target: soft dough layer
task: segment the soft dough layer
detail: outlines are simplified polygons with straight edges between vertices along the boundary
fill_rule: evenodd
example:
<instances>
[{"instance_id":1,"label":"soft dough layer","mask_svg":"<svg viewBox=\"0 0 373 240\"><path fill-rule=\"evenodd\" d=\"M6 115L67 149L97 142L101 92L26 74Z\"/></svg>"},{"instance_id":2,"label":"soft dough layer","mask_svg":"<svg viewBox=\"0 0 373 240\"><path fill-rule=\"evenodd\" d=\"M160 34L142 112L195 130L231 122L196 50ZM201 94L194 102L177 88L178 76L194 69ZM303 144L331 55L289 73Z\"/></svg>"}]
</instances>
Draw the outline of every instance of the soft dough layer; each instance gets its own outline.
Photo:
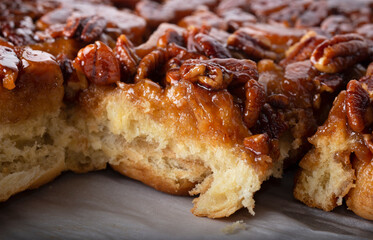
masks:
<instances>
[{"instance_id":1,"label":"soft dough layer","mask_svg":"<svg viewBox=\"0 0 373 240\"><path fill-rule=\"evenodd\" d=\"M74 110L69 121L78 128L78 136L73 138L85 143L80 151L90 157L92 166L103 160L94 156L103 156L114 169L130 177L141 181L159 190L174 194L201 194L194 201L193 213L199 216L205 216L213 218L228 216L244 206L253 214L254 203L253 195L260 187L261 182L265 180L271 173L271 163L268 155L256 160L254 154L243 147L243 139L250 134L242 122L238 107L234 105L231 95L227 91L211 92L200 88L190 83L182 81L176 85L163 89L153 82L145 80L135 84L122 84L115 88L92 87L80 95L80 107Z\"/></svg>"},{"instance_id":2,"label":"soft dough layer","mask_svg":"<svg viewBox=\"0 0 373 240\"><path fill-rule=\"evenodd\" d=\"M5 201L12 195L27 189L36 188L50 181L60 174L65 168L65 151L63 147L58 145L52 140L51 135L57 132L62 122L59 120L58 112L54 114L47 114L34 119L22 122L18 124L9 124L0 126L0 140L2 144L0 146L0 201Z\"/></svg>"},{"instance_id":3,"label":"soft dough layer","mask_svg":"<svg viewBox=\"0 0 373 240\"><path fill-rule=\"evenodd\" d=\"M345 111L343 108L343 103L345 99L345 91L336 100L328 120L309 141L315 146L311 151L307 153L300 163L301 170L296 178L296 183L294 191L294 196L301 201L312 207L320 208L326 211L330 211L343 202L343 198L354 185L355 174L350 161L350 148L355 139L351 138L346 126L346 119L345 115L340 113Z\"/></svg>"}]
</instances>

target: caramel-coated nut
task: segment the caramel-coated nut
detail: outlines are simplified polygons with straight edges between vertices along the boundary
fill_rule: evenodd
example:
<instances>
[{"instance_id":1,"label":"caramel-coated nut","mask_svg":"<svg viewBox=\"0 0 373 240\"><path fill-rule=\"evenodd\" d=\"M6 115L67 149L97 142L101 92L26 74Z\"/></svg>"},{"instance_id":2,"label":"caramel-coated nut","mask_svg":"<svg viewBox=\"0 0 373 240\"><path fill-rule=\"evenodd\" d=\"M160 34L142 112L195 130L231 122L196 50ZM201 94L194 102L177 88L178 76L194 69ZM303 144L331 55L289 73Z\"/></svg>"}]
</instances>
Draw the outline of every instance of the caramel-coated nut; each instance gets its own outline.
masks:
<instances>
[{"instance_id":1,"label":"caramel-coated nut","mask_svg":"<svg viewBox=\"0 0 373 240\"><path fill-rule=\"evenodd\" d=\"M292 46L285 52L286 58L282 60L280 64L283 66L285 66L294 62L308 60L311 56L315 48L326 39L324 36L318 35L313 31L311 31L307 33L307 34L303 36L301 40Z\"/></svg>"},{"instance_id":2,"label":"caramel-coated nut","mask_svg":"<svg viewBox=\"0 0 373 240\"><path fill-rule=\"evenodd\" d=\"M134 47L130 40L124 35L120 35L117 40L116 45L114 49L114 53L116 57L119 61L121 68L122 78L126 80L130 79L131 77L135 75L137 66L140 61L139 57L135 54Z\"/></svg>"},{"instance_id":3,"label":"caramel-coated nut","mask_svg":"<svg viewBox=\"0 0 373 240\"><path fill-rule=\"evenodd\" d=\"M257 38L252 36L248 34L243 30L238 30L228 38L227 45L232 49L236 51L241 51L249 58L257 60L264 59L264 58L273 60L277 59L277 54L271 50L271 44L269 40L265 38Z\"/></svg>"},{"instance_id":4,"label":"caramel-coated nut","mask_svg":"<svg viewBox=\"0 0 373 240\"><path fill-rule=\"evenodd\" d=\"M336 73L341 71L347 69L355 64L360 62L366 59L369 55L368 50L368 43L364 38L359 35L355 34L347 34L343 35L336 35L331 39L325 41L319 45L317 47L313 52L311 57L311 61L313 64L319 71L329 73Z\"/></svg>"},{"instance_id":5,"label":"caramel-coated nut","mask_svg":"<svg viewBox=\"0 0 373 240\"><path fill-rule=\"evenodd\" d=\"M92 83L99 85L109 85L120 81L120 70L118 61L115 56L112 50L106 45L99 41L97 41L93 44L88 45L79 51L78 54L73 63L74 68L76 69L79 77L85 77Z\"/></svg>"},{"instance_id":6,"label":"caramel-coated nut","mask_svg":"<svg viewBox=\"0 0 373 240\"><path fill-rule=\"evenodd\" d=\"M212 59L206 60L194 59L188 60L183 63L180 68L180 73L183 78L192 82L197 82L202 85L210 89L215 90L223 89L227 88L229 84L236 85L242 85L251 79L258 79L258 74L255 62L248 60L241 60L230 58L228 59Z\"/></svg>"},{"instance_id":7,"label":"caramel-coated nut","mask_svg":"<svg viewBox=\"0 0 373 240\"><path fill-rule=\"evenodd\" d=\"M244 139L244 146L257 155L268 155L270 147L269 146L269 138L268 134L264 133L265 134L261 134L253 135Z\"/></svg>"},{"instance_id":8,"label":"caramel-coated nut","mask_svg":"<svg viewBox=\"0 0 373 240\"><path fill-rule=\"evenodd\" d=\"M66 25L63 31L63 35L67 37L74 37L78 38L78 39L86 42L90 42L98 38L105 28L107 24L107 22L104 17L98 16L73 16L68 19L68 20Z\"/></svg>"},{"instance_id":9,"label":"caramel-coated nut","mask_svg":"<svg viewBox=\"0 0 373 240\"><path fill-rule=\"evenodd\" d=\"M2 83L3 87L9 90L11 90L15 88L16 87L15 83L19 72L18 66L20 62L14 50L9 47L5 46L0 46L0 79L2 79Z\"/></svg>"},{"instance_id":10,"label":"caramel-coated nut","mask_svg":"<svg viewBox=\"0 0 373 240\"><path fill-rule=\"evenodd\" d=\"M358 81L353 80L348 83L347 87L346 104L346 108L348 123L352 130L357 132L361 132L364 130L366 123L366 116L368 108L370 104L369 94L361 85Z\"/></svg>"},{"instance_id":11,"label":"caramel-coated nut","mask_svg":"<svg viewBox=\"0 0 373 240\"><path fill-rule=\"evenodd\" d=\"M249 128L253 127L256 123L259 117L259 115L264 104L266 100L266 94L264 89L260 83L258 81L251 79L245 85L245 92L246 98L245 102L244 119L245 122L247 127Z\"/></svg>"},{"instance_id":12,"label":"caramel-coated nut","mask_svg":"<svg viewBox=\"0 0 373 240\"><path fill-rule=\"evenodd\" d=\"M137 71L135 78L135 82L137 82L143 79L149 78L153 80L151 75L158 69L163 67L163 66L166 62L168 59L168 55L166 50L162 49L158 49L151 52L144 57L140 62L138 66Z\"/></svg>"}]
</instances>

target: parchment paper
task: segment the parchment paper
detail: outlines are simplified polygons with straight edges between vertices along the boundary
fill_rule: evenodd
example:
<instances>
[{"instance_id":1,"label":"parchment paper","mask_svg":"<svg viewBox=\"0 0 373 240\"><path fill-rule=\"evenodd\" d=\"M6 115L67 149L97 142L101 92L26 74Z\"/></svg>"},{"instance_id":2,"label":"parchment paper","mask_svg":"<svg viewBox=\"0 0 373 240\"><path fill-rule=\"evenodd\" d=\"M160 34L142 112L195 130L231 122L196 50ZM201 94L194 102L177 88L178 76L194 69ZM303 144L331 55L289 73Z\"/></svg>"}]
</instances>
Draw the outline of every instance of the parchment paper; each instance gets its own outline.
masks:
<instances>
[{"instance_id":1,"label":"parchment paper","mask_svg":"<svg viewBox=\"0 0 373 240\"><path fill-rule=\"evenodd\" d=\"M293 198L292 193L293 171L288 172L282 180L271 180L266 182L255 196L256 201L255 216L251 216L246 210L241 210L229 218L218 220L195 217L190 211L192 204L192 198L172 196L157 191L138 182L118 174L111 170L81 174L66 173L59 177L53 182L38 189L19 194L6 202L0 204L0 239L373 239L373 222L362 219L347 210L345 206L339 207L332 212L325 212L307 207ZM231 235L222 231L238 220L243 220L242 229Z\"/></svg>"}]
</instances>

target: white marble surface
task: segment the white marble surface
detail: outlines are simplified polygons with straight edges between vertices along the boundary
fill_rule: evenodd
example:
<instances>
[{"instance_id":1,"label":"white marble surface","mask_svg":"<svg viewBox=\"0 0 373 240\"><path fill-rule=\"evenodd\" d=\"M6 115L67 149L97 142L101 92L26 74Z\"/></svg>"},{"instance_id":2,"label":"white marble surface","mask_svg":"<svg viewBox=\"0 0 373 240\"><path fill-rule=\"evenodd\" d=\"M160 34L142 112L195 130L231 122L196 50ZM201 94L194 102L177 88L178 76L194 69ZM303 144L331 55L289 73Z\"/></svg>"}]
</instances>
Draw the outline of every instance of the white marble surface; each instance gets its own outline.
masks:
<instances>
[{"instance_id":1,"label":"white marble surface","mask_svg":"<svg viewBox=\"0 0 373 240\"><path fill-rule=\"evenodd\" d=\"M122 176L110 170L80 175L67 172L53 182L39 189L19 194L8 201L0 204L0 239L373 239L373 222L364 220L354 215L343 206L330 213L306 207L292 198L292 171L282 180L272 180L266 183L255 197L256 201L256 216L252 216L245 210L241 210L229 218L218 220L196 217L189 212L192 206L192 198L172 196L158 192L140 183ZM222 229L239 220L243 220L246 229L227 235Z\"/></svg>"}]
</instances>

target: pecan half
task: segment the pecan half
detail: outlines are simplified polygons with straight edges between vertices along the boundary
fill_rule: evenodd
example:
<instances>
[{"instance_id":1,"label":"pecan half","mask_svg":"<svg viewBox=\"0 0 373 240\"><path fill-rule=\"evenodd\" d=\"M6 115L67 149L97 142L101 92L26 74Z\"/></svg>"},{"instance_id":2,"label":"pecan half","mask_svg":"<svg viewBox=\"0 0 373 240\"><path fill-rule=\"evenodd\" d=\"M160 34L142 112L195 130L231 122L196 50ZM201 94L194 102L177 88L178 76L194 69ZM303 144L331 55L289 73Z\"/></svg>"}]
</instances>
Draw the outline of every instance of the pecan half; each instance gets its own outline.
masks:
<instances>
[{"instance_id":1,"label":"pecan half","mask_svg":"<svg viewBox=\"0 0 373 240\"><path fill-rule=\"evenodd\" d=\"M180 80L181 79L180 68L176 67L174 68L169 69L166 73L166 77L165 79L166 83L173 84L174 84Z\"/></svg>"},{"instance_id":2,"label":"pecan half","mask_svg":"<svg viewBox=\"0 0 373 240\"><path fill-rule=\"evenodd\" d=\"M295 23L296 20L299 19L303 12L305 11L306 7L306 2L304 1L294 1L293 3L288 5L284 8L280 10L276 11L272 13L268 16L268 22L273 23L271 22L283 24L285 26L289 27L293 27Z\"/></svg>"},{"instance_id":3,"label":"pecan half","mask_svg":"<svg viewBox=\"0 0 373 240\"><path fill-rule=\"evenodd\" d=\"M148 54L152 51L158 48L164 48L168 45L167 44L172 42L173 41L168 41L166 37L164 36L169 32L176 31L178 34L183 36L185 29L181 28L176 25L168 23L162 23L149 37L146 42L136 47L136 54L141 58ZM161 41L165 40L168 42L162 43L163 42ZM185 44L180 45L185 47ZM184 39L182 41L184 44Z\"/></svg>"},{"instance_id":4,"label":"pecan half","mask_svg":"<svg viewBox=\"0 0 373 240\"><path fill-rule=\"evenodd\" d=\"M174 29L170 28L170 29L165 30L164 34L158 38L157 45L158 48L165 48L171 43L175 43L175 44L180 46L184 46L184 39L182 35L177 31Z\"/></svg>"},{"instance_id":5,"label":"pecan half","mask_svg":"<svg viewBox=\"0 0 373 240\"><path fill-rule=\"evenodd\" d=\"M339 74L334 74L322 73L314 78L313 81L320 92L330 92L330 93L335 91L341 87L344 86L345 82L345 79Z\"/></svg>"},{"instance_id":6,"label":"pecan half","mask_svg":"<svg viewBox=\"0 0 373 240\"><path fill-rule=\"evenodd\" d=\"M165 66L166 76L166 83L168 83L172 84L180 80L181 79L180 68L180 67L186 60L193 59L207 60L209 58L201 54L194 52L190 52L186 49L177 45L173 43L170 43L167 47L167 52L170 59L167 62Z\"/></svg>"},{"instance_id":7,"label":"pecan half","mask_svg":"<svg viewBox=\"0 0 373 240\"><path fill-rule=\"evenodd\" d=\"M93 44L88 45L79 51L78 54L73 63L74 68L77 70L78 77L86 78L92 83L99 85L109 85L120 81L120 70L118 61L115 56L112 50L106 45L99 41L97 41Z\"/></svg>"},{"instance_id":8,"label":"pecan half","mask_svg":"<svg viewBox=\"0 0 373 240\"><path fill-rule=\"evenodd\" d=\"M333 73L339 72L348 68L361 61L365 60L369 55L368 51L369 49L367 41L359 35L355 34L347 34L343 35L336 35L331 40L327 40L322 43L316 48L312 54L311 59L312 63L318 70L322 72Z\"/></svg>"},{"instance_id":9,"label":"pecan half","mask_svg":"<svg viewBox=\"0 0 373 240\"><path fill-rule=\"evenodd\" d=\"M246 56L248 58L256 60L264 59L265 58L274 60L277 59L277 54L271 50L271 43L268 39L264 38L255 38L244 31L243 29L238 30L228 38L227 45L234 51L243 52Z\"/></svg>"},{"instance_id":10,"label":"pecan half","mask_svg":"<svg viewBox=\"0 0 373 240\"><path fill-rule=\"evenodd\" d=\"M136 13L147 21L147 25L152 29L154 29L160 24L163 22L169 22L176 17L173 9L168 9L163 7L163 5L155 1L143 0L136 4Z\"/></svg>"},{"instance_id":11,"label":"pecan half","mask_svg":"<svg viewBox=\"0 0 373 240\"><path fill-rule=\"evenodd\" d=\"M137 14L144 18L147 22L148 28L155 29L160 23L165 22L175 23L183 18L191 14L196 10L196 6L202 6L213 7L217 2L217 0L192 0L186 1L182 0L162 1L157 1L141 0L136 6L136 10ZM159 4L158 2L163 2Z\"/></svg>"},{"instance_id":12,"label":"pecan half","mask_svg":"<svg viewBox=\"0 0 373 240\"><path fill-rule=\"evenodd\" d=\"M138 56L136 54L134 50L134 47L131 41L124 35L119 35L121 36L117 39L116 46L114 49L114 53L116 57L119 61L121 69L121 77L126 80L128 80L133 76L135 75L137 66L140 60Z\"/></svg>"},{"instance_id":13,"label":"pecan half","mask_svg":"<svg viewBox=\"0 0 373 240\"><path fill-rule=\"evenodd\" d=\"M230 58L232 57L230 53L226 47L216 39L213 37L207 34L209 30L201 29L203 30L192 29L192 30L188 32L188 34L186 38L187 40L187 47L188 51L193 51L198 52L207 56L210 58ZM197 32L200 31L202 32Z\"/></svg>"},{"instance_id":14,"label":"pecan half","mask_svg":"<svg viewBox=\"0 0 373 240\"><path fill-rule=\"evenodd\" d=\"M370 107L370 101L368 92L364 89L358 81L353 80L348 83L347 87L346 104L346 111L347 115L348 123L352 130L358 132L362 132L366 126L367 123L368 107Z\"/></svg>"},{"instance_id":15,"label":"pecan half","mask_svg":"<svg viewBox=\"0 0 373 240\"><path fill-rule=\"evenodd\" d=\"M231 83L236 85L244 83L252 79L258 79L258 75L256 65L253 61L249 60L225 59L212 59L206 60L192 59L186 61L181 65L180 70L181 75L183 78L192 82L197 82L202 85L210 89L215 90L224 89L228 87Z\"/></svg>"},{"instance_id":16,"label":"pecan half","mask_svg":"<svg viewBox=\"0 0 373 240\"><path fill-rule=\"evenodd\" d=\"M256 23L257 20L255 16L249 13L244 11L240 8L233 8L231 9L226 9L220 13L220 16L224 18L224 20L228 25L228 29L233 32L234 31L238 30L240 27L244 27L245 26L249 23Z\"/></svg>"},{"instance_id":17,"label":"pecan half","mask_svg":"<svg viewBox=\"0 0 373 240\"><path fill-rule=\"evenodd\" d=\"M284 109L289 106L290 102L289 97L283 94L274 94L267 97L267 101L272 107L277 108Z\"/></svg>"},{"instance_id":18,"label":"pecan half","mask_svg":"<svg viewBox=\"0 0 373 240\"><path fill-rule=\"evenodd\" d=\"M257 123L250 129L254 134L257 133L267 133L268 135L271 139L278 138L288 127L285 120L284 119L284 115L280 112L274 110L269 104L265 103L262 108L262 110L260 113Z\"/></svg>"},{"instance_id":19,"label":"pecan half","mask_svg":"<svg viewBox=\"0 0 373 240\"><path fill-rule=\"evenodd\" d=\"M186 60L191 59L199 59L203 60L204 59L209 59L206 56L195 52L191 52L189 51L185 48L173 43L170 43L167 47L167 52L169 57L175 59L175 58L179 60L181 63Z\"/></svg>"},{"instance_id":20,"label":"pecan half","mask_svg":"<svg viewBox=\"0 0 373 240\"><path fill-rule=\"evenodd\" d=\"M370 97L370 99L373 99L373 75L368 75L361 77L359 80L359 82L363 88L367 91Z\"/></svg>"},{"instance_id":21,"label":"pecan half","mask_svg":"<svg viewBox=\"0 0 373 240\"><path fill-rule=\"evenodd\" d=\"M247 4L247 1L245 0L221 0L217 7L216 6L216 11L220 16L227 11L229 11L233 9L241 9L246 12L250 11L251 7L251 4Z\"/></svg>"},{"instance_id":22,"label":"pecan half","mask_svg":"<svg viewBox=\"0 0 373 240\"><path fill-rule=\"evenodd\" d=\"M311 3L307 6L307 10L301 14L302 15L297 18L295 25L296 28L307 28L315 26L318 26L328 15L327 2L325 1L316 1L314 2L309 2Z\"/></svg>"},{"instance_id":23,"label":"pecan half","mask_svg":"<svg viewBox=\"0 0 373 240\"><path fill-rule=\"evenodd\" d=\"M256 123L259 117L260 112L266 100L266 95L265 91L263 87L258 81L251 79L245 84L245 94L246 96L244 114L244 121L247 127L249 128L253 127Z\"/></svg>"},{"instance_id":24,"label":"pecan half","mask_svg":"<svg viewBox=\"0 0 373 240\"><path fill-rule=\"evenodd\" d=\"M303 37L306 32L305 30L301 29L289 28L283 27L279 25L273 25L267 24L258 23L254 24L247 24L244 28L240 29L247 34L257 39L260 39L264 38L270 41L272 48L275 52L280 53L284 52L287 48L297 42Z\"/></svg>"},{"instance_id":25,"label":"pecan half","mask_svg":"<svg viewBox=\"0 0 373 240\"><path fill-rule=\"evenodd\" d=\"M225 89L229 85L232 80L232 76L227 75L223 74L223 71L220 65L211 60L203 60L205 61L197 60L187 60L182 64L180 68L180 72L183 78L192 82L197 82L206 87L214 90Z\"/></svg>"},{"instance_id":26,"label":"pecan half","mask_svg":"<svg viewBox=\"0 0 373 240\"><path fill-rule=\"evenodd\" d=\"M321 27L322 30L332 35L349 33L354 32L354 28L353 24L350 19L342 15L332 15L327 18L322 22Z\"/></svg>"},{"instance_id":27,"label":"pecan half","mask_svg":"<svg viewBox=\"0 0 373 240\"><path fill-rule=\"evenodd\" d=\"M267 16L275 12L277 12L287 7L293 3L292 1L288 0L261 0L257 1L253 1L250 5L250 9L256 14L254 15L263 16ZM247 4L244 0L244 6L249 4Z\"/></svg>"},{"instance_id":28,"label":"pecan half","mask_svg":"<svg viewBox=\"0 0 373 240\"><path fill-rule=\"evenodd\" d=\"M269 153L270 148L269 143L270 145L270 140L268 134L264 133L265 134L259 134L250 136L245 138L244 141L244 146L257 155L268 155Z\"/></svg>"},{"instance_id":29,"label":"pecan half","mask_svg":"<svg viewBox=\"0 0 373 240\"><path fill-rule=\"evenodd\" d=\"M135 78L135 82L138 82L143 79L149 78L154 81L158 81L157 76L151 76L156 73L160 74L159 68L161 70L168 59L168 55L166 50L162 49L158 49L151 52L144 57L140 62L138 66L137 71Z\"/></svg>"},{"instance_id":30,"label":"pecan half","mask_svg":"<svg viewBox=\"0 0 373 240\"><path fill-rule=\"evenodd\" d=\"M2 79L2 83L3 87L9 90L11 90L15 88L16 87L15 83L19 72L18 66L20 63L20 61L17 56L13 49L7 46L1 46L0 44L0 79Z\"/></svg>"},{"instance_id":31,"label":"pecan half","mask_svg":"<svg viewBox=\"0 0 373 240\"><path fill-rule=\"evenodd\" d=\"M283 59L280 63L281 66L285 66L291 63L299 61L303 61L308 59L311 57L312 53L317 46L325 40L326 40L326 37L319 35L315 32L311 31L304 35L300 41L292 46L287 50L285 54L286 58Z\"/></svg>"},{"instance_id":32,"label":"pecan half","mask_svg":"<svg viewBox=\"0 0 373 240\"><path fill-rule=\"evenodd\" d=\"M90 42L98 38L105 28L107 24L107 23L106 19L100 16L74 16L73 14L73 16L69 18L63 32L64 36L68 37L70 38L75 37L85 42Z\"/></svg>"},{"instance_id":33,"label":"pecan half","mask_svg":"<svg viewBox=\"0 0 373 240\"><path fill-rule=\"evenodd\" d=\"M226 21L225 21L214 13L205 9L200 9L202 10L198 10L191 15L184 18L180 21L179 20L178 25L187 29L189 27L200 27L204 26L217 28L218 29L227 30L228 27Z\"/></svg>"}]
</instances>

